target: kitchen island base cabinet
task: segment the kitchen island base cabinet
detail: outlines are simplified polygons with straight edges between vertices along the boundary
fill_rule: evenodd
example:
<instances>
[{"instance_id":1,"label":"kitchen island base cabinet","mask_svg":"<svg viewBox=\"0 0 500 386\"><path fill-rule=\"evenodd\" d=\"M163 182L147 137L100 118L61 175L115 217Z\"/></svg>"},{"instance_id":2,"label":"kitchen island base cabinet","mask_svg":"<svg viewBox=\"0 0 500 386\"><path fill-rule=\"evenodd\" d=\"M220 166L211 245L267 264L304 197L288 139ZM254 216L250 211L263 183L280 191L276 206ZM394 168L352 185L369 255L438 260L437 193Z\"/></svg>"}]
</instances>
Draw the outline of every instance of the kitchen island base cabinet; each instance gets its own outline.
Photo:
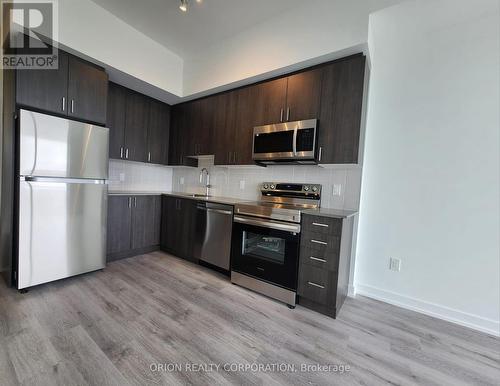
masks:
<instances>
[{"instance_id":1,"label":"kitchen island base cabinet","mask_svg":"<svg viewBox=\"0 0 500 386\"><path fill-rule=\"evenodd\" d=\"M109 195L108 200L107 250L107 262L112 261L154 251L159 249L160 239L160 227L161 203L160 196L138 195Z\"/></svg>"},{"instance_id":2,"label":"kitchen island base cabinet","mask_svg":"<svg viewBox=\"0 0 500 386\"><path fill-rule=\"evenodd\" d=\"M298 285L298 303L305 307L335 318L344 302L348 292L350 269L351 251L353 232L354 217L338 218L304 215L302 222L301 244Z\"/></svg>"},{"instance_id":3,"label":"kitchen island base cabinet","mask_svg":"<svg viewBox=\"0 0 500 386\"><path fill-rule=\"evenodd\" d=\"M197 262L194 257L194 244L196 228L196 201L193 200L167 196L162 196L161 237L161 250L190 261Z\"/></svg>"}]
</instances>

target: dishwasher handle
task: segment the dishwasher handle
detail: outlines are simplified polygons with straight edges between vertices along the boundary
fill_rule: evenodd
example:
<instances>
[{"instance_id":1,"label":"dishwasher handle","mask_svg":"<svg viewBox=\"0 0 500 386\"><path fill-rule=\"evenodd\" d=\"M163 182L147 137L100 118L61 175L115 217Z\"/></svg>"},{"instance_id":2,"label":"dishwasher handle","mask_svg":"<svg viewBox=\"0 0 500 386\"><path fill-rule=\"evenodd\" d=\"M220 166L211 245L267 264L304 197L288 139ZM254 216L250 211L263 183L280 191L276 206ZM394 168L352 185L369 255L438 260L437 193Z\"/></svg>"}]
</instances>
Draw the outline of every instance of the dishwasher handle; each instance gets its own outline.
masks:
<instances>
[{"instance_id":1,"label":"dishwasher handle","mask_svg":"<svg viewBox=\"0 0 500 386\"><path fill-rule=\"evenodd\" d=\"M232 216L233 212L231 210L217 209L212 208L208 208L204 205L197 205L197 209L209 213L213 213L225 215Z\"/></svg>"},{"instance_id":2,"label":"dishwasher handle","mask_svg":"<svg viewBox=\"0 0 500 386\"><path fill-rule=\"evenodd\" d=\"M228 210L217 209L207 208L205 210L210 213L214 213L218 214L227 215L231 216L233 214L232 211Z\"/></svg>"}]
</instances>

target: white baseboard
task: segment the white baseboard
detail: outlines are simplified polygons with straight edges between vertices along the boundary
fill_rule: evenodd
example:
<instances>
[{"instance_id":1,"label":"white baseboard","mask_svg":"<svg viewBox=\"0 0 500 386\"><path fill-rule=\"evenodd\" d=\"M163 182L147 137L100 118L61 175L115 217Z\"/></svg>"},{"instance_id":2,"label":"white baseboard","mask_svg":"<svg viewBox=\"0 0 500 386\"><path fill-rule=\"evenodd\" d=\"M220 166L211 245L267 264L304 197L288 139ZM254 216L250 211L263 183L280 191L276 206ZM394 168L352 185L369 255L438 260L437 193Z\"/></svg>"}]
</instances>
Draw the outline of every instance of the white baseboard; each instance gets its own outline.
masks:
<instances>
[{"instance_id":1,"label":"white baseboard","mask_svg":"<svg viewBox=\"0 0 500 386\"><path fill-rule=\"evenodd\" d=\"M402 295L389 291L377 288L372 286L360 284L356 284L354 288L353 293L365 296L397 306L448 321L483 332L496 336L500 336L500 322L436 304L413 298ZM349 287L349 292L352 290Z\"/></svg>"},{"instance_id":2,"label":"white baseboard","mask_svg":"<svg viewBox=\"0 0 500 386\"><path fill-rule=\"evenodd\" d=\"M356 287L352 285L349 285L348 287L348 291L347 296L350 297L355 297L356 295Z\"/></svg>"}]
</instances>

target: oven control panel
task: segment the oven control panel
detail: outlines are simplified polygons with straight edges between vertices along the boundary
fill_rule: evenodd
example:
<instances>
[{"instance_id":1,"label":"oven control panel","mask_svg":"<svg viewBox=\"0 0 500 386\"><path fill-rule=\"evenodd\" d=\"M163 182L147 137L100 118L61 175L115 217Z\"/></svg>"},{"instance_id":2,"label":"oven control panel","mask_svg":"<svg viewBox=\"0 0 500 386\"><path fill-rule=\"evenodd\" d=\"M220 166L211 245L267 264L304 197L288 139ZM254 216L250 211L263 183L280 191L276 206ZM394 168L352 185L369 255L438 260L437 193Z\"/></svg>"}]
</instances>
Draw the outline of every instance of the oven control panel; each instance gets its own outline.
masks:
<instances>
[{"instance_id":1,"label":"oven control panel","mask_svg":"<svg viewBox=\"0 0 500 386\"><path fill-rule=\"evenodd\" d=\"M261 191L263 195L270 194L274 195L278 195L281 193L284 195L292 193L294 194L307 196L312 194L313 195L320 196L321 192L321 184L309 184L305 183L303 184L291 183L269 182L264 182L261 186Z\"/></svg>"}]
</instances>

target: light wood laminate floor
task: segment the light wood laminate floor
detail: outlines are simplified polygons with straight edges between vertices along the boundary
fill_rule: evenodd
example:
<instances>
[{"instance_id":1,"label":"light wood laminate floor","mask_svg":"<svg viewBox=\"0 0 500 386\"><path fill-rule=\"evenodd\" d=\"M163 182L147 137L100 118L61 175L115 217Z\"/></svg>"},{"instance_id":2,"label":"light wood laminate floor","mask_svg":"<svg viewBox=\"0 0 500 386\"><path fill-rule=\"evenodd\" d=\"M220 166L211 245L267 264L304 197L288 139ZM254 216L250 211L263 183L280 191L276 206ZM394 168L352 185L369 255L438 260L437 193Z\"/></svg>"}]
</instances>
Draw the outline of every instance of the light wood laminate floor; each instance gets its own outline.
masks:
<instances>
[{"instance_id":1,"label":"light wood laminate floor","mask_svg":"<svg viewBox=\"0 0 500 386\"><path fill-rule=\"evenodd\" d=\"M412 384L433 385L498 384L500 377L499 339L439 320L362 297L347 299L338 319L334 320L299 306L294 311L270 299L233 285L223 275L159 252L110 263L105 270L37 287L25 295L0 284L0 385L50 385L205 384L255 384L259 385L290 384L306 385L311 384L347 385ZM303 371L302 364L349 365L350 371ZM196 364L221 364L219 371L185 371ZM161 367L155 364L178 364L184 371L151 371ZM246 371L236 371L238 365L253 365ZM258 364L267 365L266 371L256 371ZM275 364L286 364L273 372Z\"/></svg>"}]
</instances>

